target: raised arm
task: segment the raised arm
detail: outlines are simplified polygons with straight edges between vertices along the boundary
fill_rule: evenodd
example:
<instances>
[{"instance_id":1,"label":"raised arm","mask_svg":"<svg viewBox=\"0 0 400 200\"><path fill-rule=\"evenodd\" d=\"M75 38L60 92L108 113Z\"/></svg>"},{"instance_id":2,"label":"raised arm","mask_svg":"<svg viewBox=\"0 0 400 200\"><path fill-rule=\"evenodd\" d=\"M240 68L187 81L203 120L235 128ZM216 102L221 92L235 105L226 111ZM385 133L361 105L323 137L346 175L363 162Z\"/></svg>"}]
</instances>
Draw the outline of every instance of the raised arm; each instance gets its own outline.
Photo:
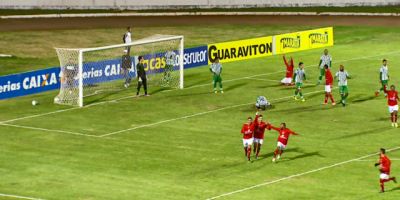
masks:
<instances>
[{"instance_id":1,"label":"raised arm","mask_svg":"<svg viewBox=\"0 0 400 200\"><path fill-rule=\"evenodd\" d=\"M280 130L280 128L278 127L276 127L272 125L270 125L270 128L279 132Z\"/></svg>"},{"instance_id":2,"label":"raised arm","mask_svg":"<svg viewBox=\"0 0 400 200\"><path fill-rule=\"evenodd\" d=\"M285 55L283 55L283 59L286 66L287 68L289 65L287 62Z\"/></svg>"}]
</instances>

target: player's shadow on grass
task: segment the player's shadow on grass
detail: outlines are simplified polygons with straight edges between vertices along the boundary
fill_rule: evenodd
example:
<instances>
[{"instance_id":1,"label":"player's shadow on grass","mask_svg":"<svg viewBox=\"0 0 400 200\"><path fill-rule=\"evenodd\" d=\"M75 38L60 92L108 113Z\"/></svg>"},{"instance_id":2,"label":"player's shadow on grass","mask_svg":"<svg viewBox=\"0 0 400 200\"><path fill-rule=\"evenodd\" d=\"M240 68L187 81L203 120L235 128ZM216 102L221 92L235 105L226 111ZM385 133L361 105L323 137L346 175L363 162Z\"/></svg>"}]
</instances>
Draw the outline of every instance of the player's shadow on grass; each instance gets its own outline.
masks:
<instances>
[{"instance_id":1,"label":"player's shadow on grass","mask_svg":"<svg viewBox=\"0 0 400 200\"><path fill-rule=\"evenodd\" d=\"M366 96L360 94L349 98L348 101L352 102L353 103L362 103L366 101L372 100L376 98L374 95L370 95Z\"/></svg>"},{"instance_id":2,"label":"player's shadow on grass","mask_svg":"<svg viewBox=\"0 0 400 200\"><path fill-rule=\"evenodd\" d=\"M322 155L317 151L313 151L315 152L311 152L303 153L299 155L292 157L283 157L283 159L279 162L286 162L304 158L316 156L321 157L326 157Z\"/></svg>"},{"instance_id":3,"label":"player's shadow on grass","mask_svg":"<svg viewBox=\"0 0 400 200\"><path fill-rule=\"evenodd\" d=\"M296 87L294 86L281 86L283 87L282 90L293 90L294 91ZM313 88L317 86L315 85L307 85L309 84L302 86L303 92L305 92L304 89L311 88Z\"/></svg>"},{"instance_id":4,"label":"player's shadow on grass","mask_svg":"<svg viewBox=\"0 0 400 200\"><path fill-rule=\"evenodd\" d=\"M386 192L393 192L399 190L400 190L400 186L396 186L398 187L395 187L389 190L384 191Z\"/></svg>"},{"instance_id":5,"label":"player's shadow on grass","mask_svg":"<svg viewBox=\"0 0 400 200\"><path fill-rule=\"evenodd\" d=\"M268 85L263 84L259 84L257 87L257 88L262 89L271 88L282 87L280 86L285 87L278 83L276 84L270 84L272 85L266 84Z\"/></svg>"},{"instance_id":6,"label":"player's shadow on grass","mask_svg":"<svg viewBox=\"0 0 400 200\"><path fill-rule=\"evenodd\" d=\"M362 131L351 134L349 134L333 138L330 139L326 142L330 142L338 140L342 140L356 137L368 135L375 134L379 134L383 132L385 132L393 129L389 129L386 127L378 127L378 128Z\"/></svg>"},{"instance_id":7,"label":"player's shadow on grass","mask_svg":"<svg viewBox=\"0 0 400 200\"><path fill-rule=\"evenodd\" d=\"M267 159L272 159L272 158L274 154L274 152L270 152L266 154L262 154L260 155L258 160L253 160L256 161ZM289 149L285 151L285 153L289 152L293 152L300 153L302 152L300 148L296 147L294 148L289 148Z\"/></svg>"},{"instance_id":8,"label":"player's shadow on grass","mask_svg":"<svg viewBox=\"0 0 400 200\"><path fill-rule=\"evenodd\" d=\"M224 90L225 91L230 91L244 86L248 84L247 82L243 83L237 83L232 85L228 85Z\"/></svg>"}]
</instances>

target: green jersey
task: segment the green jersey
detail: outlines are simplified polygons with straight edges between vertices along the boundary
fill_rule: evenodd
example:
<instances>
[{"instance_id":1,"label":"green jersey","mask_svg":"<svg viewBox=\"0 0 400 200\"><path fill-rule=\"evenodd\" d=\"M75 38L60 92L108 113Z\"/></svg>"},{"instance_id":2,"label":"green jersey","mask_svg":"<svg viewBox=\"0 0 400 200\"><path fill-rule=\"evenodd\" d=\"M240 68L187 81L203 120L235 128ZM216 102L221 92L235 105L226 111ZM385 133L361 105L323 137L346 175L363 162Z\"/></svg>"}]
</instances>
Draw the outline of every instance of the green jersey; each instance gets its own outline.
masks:
<instances>
[{"instance_id":1,"label":"green jersey","mask_svg":"<svg viewBox=\"0 0 400 200\"><path fill-rule=\"evenodd\" d=\"M347 79L350 77L348 73L346 72L348 71L343 70L345 71L338 71L335 76L338 78L338 86L347 86Z\"/></svg>"},{"instance_id":2,"label":"green jersey","mask_svg":"<svg viewBox=\"0 0 400 200\"><path fill-rule=\"evenodd\" d=\"M173 51L168 51L168 53L167 51L165 55L166 61L166 65L173 66L175 65L176 55L177 54Z\"/></svg>"},{"instance_id":3,"label":"green jersey","mask_svg":"<svg viewBox=\"0 0 400 200\"><path fill-rule=\"evenodd\" d=\"M386 66L382 66L380 69L380 80L383 81L387 80L389 79L388 70L387 64Z\"/></svg>"},{"instance_id":4,"label":"green jersey","mask_svg":"<svg viewBox=\"0 0 400 200\"><path fill-rule=\"evenodd\" d=\"M303 83L303 82L306 78L305 70L303 69L298 68L298 69L295 70L294 79L296 84L297 83Z\"/></svg>"},{"instance_id":5,"label":"green jersey","mask_svg":"<svg viewBox=\"0 0 400 200\"><path fill-rule=\"evenodd\" d=\"M220 63L213 63L212 65L211 63L210 70L216 75L220 75L222 71L222 64Z\"/></svg>"},{"instance_id":6,"label":"green jersey","mask_svg":"<svg viewBox=\"0 0 400 200\"><path fill-rule=\"evenodd\" d=\"M326 64L327 66L328 64L329 69L331 66L332 58L329 54L327 55L323 54L320 58L320 64L321 62L320 67L322 70Z\"/></svg>"}]
</instances>

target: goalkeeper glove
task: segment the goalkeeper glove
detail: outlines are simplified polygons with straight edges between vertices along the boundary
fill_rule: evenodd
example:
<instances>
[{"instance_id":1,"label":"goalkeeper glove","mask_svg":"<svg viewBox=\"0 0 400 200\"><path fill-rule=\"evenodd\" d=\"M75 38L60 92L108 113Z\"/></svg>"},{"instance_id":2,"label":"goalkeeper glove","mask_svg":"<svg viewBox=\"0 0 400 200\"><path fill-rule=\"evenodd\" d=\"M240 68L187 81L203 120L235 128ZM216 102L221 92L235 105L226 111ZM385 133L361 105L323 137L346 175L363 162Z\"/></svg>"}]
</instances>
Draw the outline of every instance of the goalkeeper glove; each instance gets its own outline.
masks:
<instances>
[{"instance_id":1,"label":"goalkeeper glove","mask_svg":"<svg viewBox=\"0 0 400 200\"><path fill-rule=\"evenodd\" d=\"M374 165L375 167L379 165L379 163L375 163Z\"/></svg>"}]
</instances>

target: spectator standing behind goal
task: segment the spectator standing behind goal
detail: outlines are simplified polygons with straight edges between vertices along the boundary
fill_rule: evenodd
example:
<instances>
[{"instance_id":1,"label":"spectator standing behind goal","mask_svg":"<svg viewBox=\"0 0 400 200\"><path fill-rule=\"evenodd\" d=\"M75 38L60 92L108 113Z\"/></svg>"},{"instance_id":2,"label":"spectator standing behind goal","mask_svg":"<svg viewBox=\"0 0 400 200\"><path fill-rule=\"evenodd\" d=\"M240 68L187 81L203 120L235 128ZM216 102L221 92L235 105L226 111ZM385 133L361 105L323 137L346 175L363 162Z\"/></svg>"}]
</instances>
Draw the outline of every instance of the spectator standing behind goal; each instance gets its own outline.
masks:
<instances>
[{"instance_id":1,"label":"spectator standing behind goal","mask_svg":"<svg viewBox=\"0 0 400 200\"><path fill-rule=\"evenodd\" d=\"M121 72L125 80L124 85L125 88L129 87L131 80L131 78L129 73L132 64L130 55L128 54L128 50L125 49L123 52L125 53L122 56L122 70Z\"/></svg>"},{"instance_id":2,"label":"spectator standing behind goal","mask_svg":"<svg viewBox=\"0 0 400 200\"><path fill-rule=\"evenodd\" d=\"M127 31L123 36L123 42L126 44L132 43L131 34L131 27L127 27ZM127 48L126 46L127 54L130 55L130 48L131 48L129 45Z\"/></svg>"},{"instance_id":3,"label":"spectator standing behind goal","mask_svg":"<svg viewBox=\"0 0 400 200\"><path fill-rule=\"evenodd\" d=\"M210 69L210 70L213 74L213 82L214 92L217 93L217 83L219 83L220 91L222 93L224 93L223 90L221 74L222 72L222 66L220 62L219 64L219 59L217 58L214 63L211 64Z\"/></svg>"},{"instance_id":4,"label":"spectator standing behind goal","mask_svg":"<svg viewBox=\"0 0 400 200\"><path fill-rule=\"evenodd\" d=\"M171 72L173 71L176 59L176 54L171 47L165 54L164 57L165 57L166 65L164 69L164 76L162 81L164 85L168 85L172 78L171 76Z\"/></svg>"},{"instance_id":5,"label":"spectator standing behind goal","mask_svg":"<svg viewBox=\"0 0 400 200\"><path fill-rule=\"evenodd\" d=\"M139 56L138 58L139 62L136 66L137 73L138 79L137 93L136 95L138 96L142 85L143 85L145 93L145 96L150 96L147 93L147 80L146 73L144 67L144 63L143 65L144 60L143 56Z\"/></svg>"}]
</instances>

